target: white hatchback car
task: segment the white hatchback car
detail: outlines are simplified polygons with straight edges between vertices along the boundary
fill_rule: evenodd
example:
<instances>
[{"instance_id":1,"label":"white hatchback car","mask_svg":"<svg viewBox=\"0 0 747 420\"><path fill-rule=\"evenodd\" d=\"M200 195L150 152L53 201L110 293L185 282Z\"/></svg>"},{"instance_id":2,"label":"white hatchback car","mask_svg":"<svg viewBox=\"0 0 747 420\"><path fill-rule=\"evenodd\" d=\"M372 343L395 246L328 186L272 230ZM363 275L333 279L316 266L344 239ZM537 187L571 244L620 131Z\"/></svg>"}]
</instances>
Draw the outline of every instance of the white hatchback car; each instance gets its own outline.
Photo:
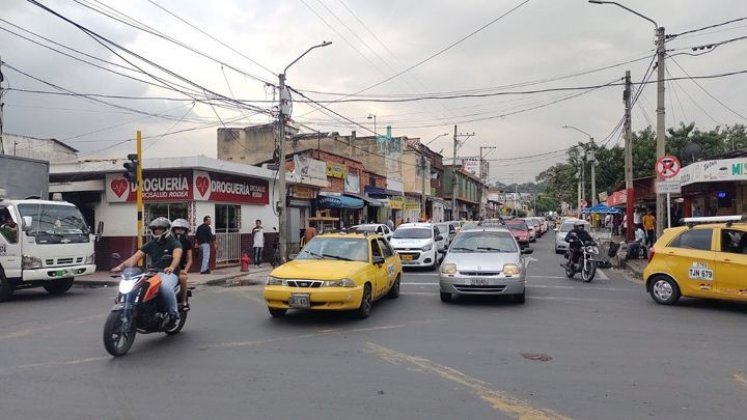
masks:
<instances>
[{"instance_id":1,"label":"white hatchback car","mask_svg":"<svg viewBox=\"0 0 747 420\"><path fill-rule=\"evenodd\" d=\"M390 243L401 260L403 267L426 267L437 268L441 254L446 250L443 246L444 237L440 233L437 227L431 223L406 223L400 225L394 232Z\"/></svg>"}]
</instances>

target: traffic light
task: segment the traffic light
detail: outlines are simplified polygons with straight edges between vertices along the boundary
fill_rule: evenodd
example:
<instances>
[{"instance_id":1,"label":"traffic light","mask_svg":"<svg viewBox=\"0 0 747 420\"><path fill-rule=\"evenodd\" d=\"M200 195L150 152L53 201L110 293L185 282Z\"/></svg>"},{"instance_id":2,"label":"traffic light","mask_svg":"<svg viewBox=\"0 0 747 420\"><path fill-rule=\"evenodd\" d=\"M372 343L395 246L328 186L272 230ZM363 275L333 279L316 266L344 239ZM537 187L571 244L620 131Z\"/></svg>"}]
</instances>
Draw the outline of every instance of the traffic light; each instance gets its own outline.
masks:
<instances>
[{"instance_id":1,"label":"traffic light","mask_svg":"<svg viewBox=\"0 0 747 420\"><path fill-rule=\"evenodd\" d=\"M137 185L137 181L138 167L139 163L137 154L128 154L126 158L130 161L124 163L123 166L125 168L124 177L133 185Z\"/></svg>"}]
</instances>

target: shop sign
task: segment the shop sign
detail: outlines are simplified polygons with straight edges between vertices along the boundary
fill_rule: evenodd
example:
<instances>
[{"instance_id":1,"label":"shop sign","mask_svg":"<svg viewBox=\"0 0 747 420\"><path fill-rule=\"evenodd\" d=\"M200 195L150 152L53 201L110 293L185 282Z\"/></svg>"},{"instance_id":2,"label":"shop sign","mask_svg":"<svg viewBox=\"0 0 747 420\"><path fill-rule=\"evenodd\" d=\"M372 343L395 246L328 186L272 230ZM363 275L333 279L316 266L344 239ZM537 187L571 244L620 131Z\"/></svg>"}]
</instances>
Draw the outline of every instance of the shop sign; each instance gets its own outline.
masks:
<instances>
[{"instance_id":1,"label":"shop sign","mask_svg":"<svg viewBox=\"0 0 747 420\"><path fill-rule=\"evenodd\" d=\"M607 198L606 203L608 207L619 206L617 205L626 204L627 192L628 191L623 190L617 191Z\"/></svg>"},{"instance_id":2,"label":"shop sign","mask_svg":"<svg viewBox=\"0 0 747 420\"><path fill-rule=\"evenodd\" d=\"M402 210L404 207L404 197L400 196L394 196L389 199L390 207L390 208L394 210Z\"/></svg>"},{"instance_id":3,"label":"shop sign","mask_svg":"<svg viewBox=\"0 0 747 420\"><path fill-rule=\"evenodd\" d=\"M344 192L351 193L360 194L360 176L356 173L348 172L345 178L344 188Z\"/></svg>"},{"instance_id":4,"label":"shop sign","mask_svg":"<svg viewBox=\"0 0 747 420\"><path fill-rule=\"evenodd\" d=\"M315 190L311 188L302 186L296 186L298 185L292 187L291 192L292 197L298 199L305 199L307 200L314 199L316 195Z\"/></svg>"},{"instance_id":5,"label":"shop sign","mask_svg":"<svg viewBox=\"0 0 747 420\"><path fill-rule=\"evenodd\" d=\"M404 203L404 209L407 210L419 210L420 208L420 203L417 201L409 201L409 200Z\"/></svg>"},{"instance_id":6,"label":"shop sign","mask_svg":"<svg viewBox=\"0 0 747 420\"><path fill-rule=\"evenodd\" d=\"M307 177L320 180L326 180L328 175L327 168L328 168L326 163L322 161L313 159L307 156L299 155L294 155L294 174L298 175L301 177Z\"/></svg>"},{"instance_id":7,"label":"shop sign","mask_svg":"<svg viewBox=\"0 0 747 420\"><path fill-rule=\"evenodd\" d=\"M180 201L193 199L192 179L192 171L181 172L176 171L172 172L143 173L143 201L147 202L168 201ZM106 183L106 194L108 202L135 202L137 193L135 188L120 174L107 174L105 179Z\"/></svg>"},{"instance_id":8,"label":"shop sign","mask_svg":"<svg viewBox=\"0 0 747 420\"><path fill-rule=\"evenodd\" d=\"M345 178L346 174L346 167L344 164L336 163L327 163L326 170L326 176L334 178Z\"/></svg>"},{"instance_id":9,"label":"shop sign","mask_svg":"<svg viewBox=\"0 0 747 420\"><path fill-rule=\"evenodd\" d=\"M395 192L402 193L404 190L402 181L398 179L390 178L388 176L387 181L387 190L393 191Z\"/></svg>"},{"instance_id":10,"label":"shop sign","mask_svg":"<svg viewBox=\"0 0 747 420\"><path fill-rule=\"evenodd\" d=\"M463 159L462 164L463 162L463 169L468 172L475 176L479 176L480 172L480 163L479 159L472 158L470 159Z\"/></svg>"},{"instance_id":11,"label":"shop sign","mask_svg":"<svg viewBox=\"0 0 747 420\"><path fill-rule=\"evenodd\" d=\"M733 159L724 159L696 162L687 166L682 168L676 178L680 181L683 186L702 182L723 181L747 181L747 161L743 158L735 158Z\"/></svg>"},{"instance_id":12,"label":"shop sign","mask_svg":"<svg viewBox=\"0 0 747 420\"><path fill-rule=\"evenodd\" d=\"M223 174L201 171L194 171L194 183L195 199L200 200L235 203L264 204L269 204L269 192L268 181L233 175Z\"/></svg>"}]
</instances>

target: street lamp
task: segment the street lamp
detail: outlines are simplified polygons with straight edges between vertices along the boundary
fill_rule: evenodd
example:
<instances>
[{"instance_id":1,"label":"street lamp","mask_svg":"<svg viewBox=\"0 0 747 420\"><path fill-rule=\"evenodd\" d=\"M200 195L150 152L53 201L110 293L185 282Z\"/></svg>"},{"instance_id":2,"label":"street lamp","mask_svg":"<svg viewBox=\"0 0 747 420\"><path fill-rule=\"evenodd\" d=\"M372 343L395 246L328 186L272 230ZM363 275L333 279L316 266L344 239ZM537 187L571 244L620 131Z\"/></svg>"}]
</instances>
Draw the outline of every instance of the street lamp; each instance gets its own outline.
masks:
<instances>
[{"instance_id":1,"label":"street lamp","mask_svg":"<svg viewBox=\"0 0 747 420\"><path fill-rule=\"evenodd\" d=\"M595 155L595 149L594 138L588 133L576 127L567 125L563 125L562 128L571 129L579 132L587 136L591 145L590 150L586 151L585 155L591 163L591 184L592 206L597 205L596 188L596 179L595 168L596 164ZM582 187L585 188L585 185Z\"/></svg>"},{"instance_id":2,"label":"street lamp","mask_svg":"<svg viewBox=\"0 0 747 420\"><path fill-rule=\"evenodd\" d=\"M625 10L650 22L654 25L657 39L656 43L658 60L657 65L657 123L656 154L657 158L664 156L666 151L665 148L665 88L664 84L665 76L665 54L666 56L665 44L666 36L664 27L657 24L654 20L619 3L612 1L588 0L591 4L610 4L615 5ZM662 194L656 194L656 228L657 236L661 235L664 224L664 200Z\"/></svg>"},{"instance_id":3,"label":"street lamp","mask_svg":"<svg viewBox=\"0 0 747 420\"><path fill-rule=\"evenodd\" d=\"M374 114L369 114L367 117L367 119L373 119L374 127L374 136L376 137L378 136L377 129L377 116Z\"/></svg>"},{"instance_id":4,"label":"street lamp","mask_svg":"<svg viewBox=\"0 0 747 420\"><path fill-rule=\"evenodd\" d=\"M445 136L449 135L448 131L447 133L440 134L431 140L424 144L426 146L430 145L432 143L439 138Z\"/></svg>"},{"instance_id":5,"label":"street lamp","mask_svg":"<svg viewBox=\"0 0 747 420\"><path fill-rule=\"evenodd\" d=\"M333 42L325 41L322 43L311 47L285 67L282 73L278 74L279 80L279 95L280 99L278 116L279 132L279 152L278 183L279 199L277 203L279 236L278 241L280 255L282 261L285 261L287 254L287 222L285 209L287 192L286 181L286 172L285 163L286 159L285 140L285 126L288 119L290 118L292 110L291 98L285 83L287 70L307 54L314 49L328 46Z\"/></svg>"}]
</instances>

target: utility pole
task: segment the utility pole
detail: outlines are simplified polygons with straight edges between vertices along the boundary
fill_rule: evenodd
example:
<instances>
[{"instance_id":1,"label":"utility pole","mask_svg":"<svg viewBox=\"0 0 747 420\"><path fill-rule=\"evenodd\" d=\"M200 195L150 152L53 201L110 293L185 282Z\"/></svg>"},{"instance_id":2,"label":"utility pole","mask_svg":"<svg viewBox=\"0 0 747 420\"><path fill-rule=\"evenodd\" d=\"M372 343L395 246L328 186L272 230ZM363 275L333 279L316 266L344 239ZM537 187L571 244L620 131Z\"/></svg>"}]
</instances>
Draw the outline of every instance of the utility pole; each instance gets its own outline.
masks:
<instances>
[{"instance_id":1,"label":"utility pole","mask_svg":"<svg viewBox=\"0 0 747 420\"><path fill-rule=\"evenodd\" d=\"M596 164L595 147L594 139L590 137L590 151L589 149L591 172L591 193L592 199L591 203L592 207L598 203L596 193L596 173L595 168Z\"/></svg>"},{"instance_id":2,"label":"utility pole","mask_svg":"<svg viewBox=\"0 0 747 420\"><path fill-rule=\"evenodd\" d=\"M452 170L453 174L452 187L452 220L459 220L459 216L457 212L456 203L457 192L458 188L457 171L457 151L458 143L457 130L457 126L455 123L454 127L453 144L453 165Z\"/></svg>"},{"instance_id":3,"label":"utility pole","mask_svg":"<svg viewBox=\"0 0 747 420\"><path fill-rule=\"evenodd\" d=\"M4 148L3 135L3 113L4 105L3 98L5 91L2 85L4 81L4 77L2 71L2 61L0 57L0 155L5 154Z\"/></svg>"},{"instance_id":4,"label":"utility pole","mask_svg":"<svg viewBox=\"0 0 747 420\"><path fill-rule=\"evenodd\" d=\"M665 29L663 26L656 29L657 41L657 54L658 58L657 67L657 126L656 155L658 159L666 154L665 141L665 59L666 54L665 45ZM665 199L663 194L656 194L656 234L657 238L661 236L663 230L665 213L664 208ZM659 176L657 181L663 180Z\"/></svg>"},{"instance_id":5,"label":"utility pole","mask_svg":"<svg viewBox=\"0 0 747 420\"><path fill-rule=\"evenodd\" d=\"M421 152L420 159L421 175L422 179L421 200L421 219L425 221L427 217L426 206L426 170L429 179L430 175L430 171L427 168L425 154L425 149L421 144L420 151Z\"/></svg>"},{"instance_id":6,"label":"utility pole","mask_svg":"<svg viewBox=\"0 0 747 420\"><path fill-rule=\"evenodd\" d=\"M625 107L624 132L625 150L625 168L624 173L625 177L626 199L626 217L627 221L626 238L626 242L630 242L633 238L633 215L634 193L633 186L632 157L631 98L632 92L632 88L630 71L626 71L625 76L625 88L623 96Z\"/></svg>"},{"instance_id":7,"label":"utility pole","mask_svg":"<svg viewBox=\"0 0 747 420\"><path fill-rule=\"evenodd\" d=\"M487 191L486 187L488 172L484 166L487 166L487 162L484 161L483 154L483 150L487 149L495 151L496 147L490 147L480 146L480 164L479 168L480 172L480 179L483 185L481 190L485 192ZM486 214L486 210L482 205L483 200L480 200L480 207L481 205L480 213L483 218Z\"/></svg>"},{"instance_id":8,"label":"utility pole","mask_svg":"<svg viewBox=\"0 0 747 420\"><path fill-rule=\"evenodd\" d=\"M291 98L286 86L286 74L289 68L312 50L317 48L329 46L331 42L325 40L322 44L315 45L311 47L293 61L278 75L279 81L279 90L278 135L279 160L278 173L278 190L279 200L277 201L278 223L278 243L281 262L285 262L287 255L288 234L287 230L286 199L287 195L286 176L286 167L285 132L286 124L292 113Z\"/></svg>"},{"instance_id":9,"label":"utility pole","mask_svg":"<svg viewBox=\"0 0 747 420\"><path fill-rule=\"evenodd\" d=\"M576 173L577 183L577 207L579 215L582 213L581 201L582 199L582 186L581 173L580 160L579 162L579 166Z\"/></svg>"}]
</instances>

